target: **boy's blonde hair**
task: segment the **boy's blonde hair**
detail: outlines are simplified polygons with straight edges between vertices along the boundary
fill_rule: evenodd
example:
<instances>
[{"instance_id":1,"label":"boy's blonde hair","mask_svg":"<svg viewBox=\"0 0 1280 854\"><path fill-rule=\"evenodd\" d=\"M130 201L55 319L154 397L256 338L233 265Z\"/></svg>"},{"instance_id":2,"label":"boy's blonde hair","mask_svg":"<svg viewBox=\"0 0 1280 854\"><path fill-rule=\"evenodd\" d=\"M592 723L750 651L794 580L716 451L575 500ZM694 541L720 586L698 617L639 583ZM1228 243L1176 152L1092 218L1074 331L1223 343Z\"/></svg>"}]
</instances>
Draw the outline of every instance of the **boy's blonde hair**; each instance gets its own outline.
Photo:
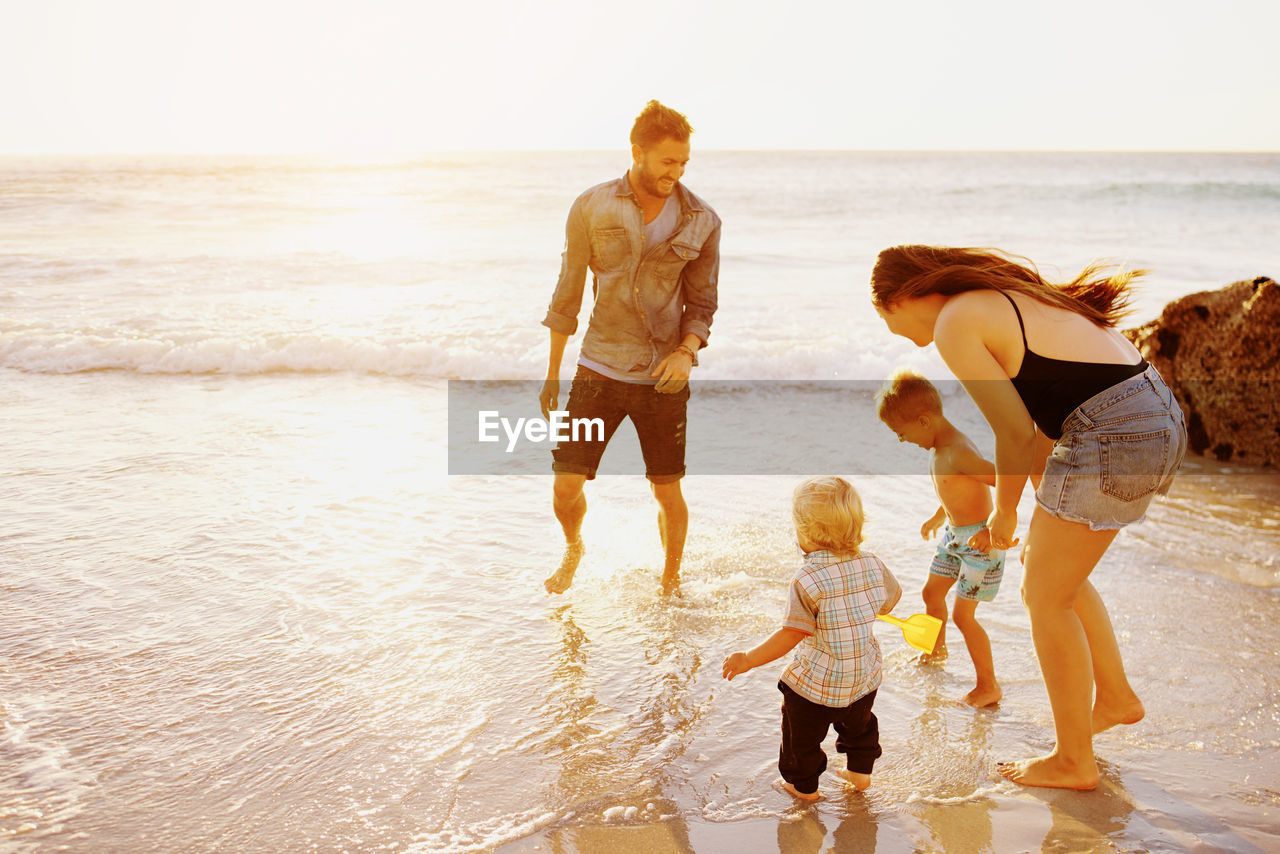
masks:
<instances>
[{"instance_id":1,"label":"boy's blonde hair","mask_svg":"<svg viewBox=\"0 0 1280 854\"><path fill-rule=\"evenodd\" d=\"M861 499L851 484L839 477L827 476L807 479L797 486L793 494L793 519L801 546L827 549L840 554L855 555L860 549L864 517Z\"/></svg>"},{"instance_id":2,"label":"boy's blonde hair","mask_svg":"<svg viewBox=\"0 0 1280 854\"><path fill-rule=\"evenodd\" d=\"M884 423L909 421L924 415L942 415L942 405L940 395L935 386L919 373L909 368L900 368L889 378L876 395L877 415Z\"/></svg>"}]
</instances>

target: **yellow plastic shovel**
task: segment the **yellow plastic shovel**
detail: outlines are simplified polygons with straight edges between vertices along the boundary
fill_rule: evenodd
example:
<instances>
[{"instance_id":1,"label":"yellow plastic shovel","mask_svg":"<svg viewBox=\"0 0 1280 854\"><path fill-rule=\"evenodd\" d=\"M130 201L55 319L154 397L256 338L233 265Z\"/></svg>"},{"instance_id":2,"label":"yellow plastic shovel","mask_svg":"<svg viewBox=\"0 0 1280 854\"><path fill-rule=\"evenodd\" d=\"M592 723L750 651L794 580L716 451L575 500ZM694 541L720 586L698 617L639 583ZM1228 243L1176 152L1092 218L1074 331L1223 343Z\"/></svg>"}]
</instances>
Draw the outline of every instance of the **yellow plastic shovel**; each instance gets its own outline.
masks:
<instances>
[{"instance_id":1,"label":"yellow plastic shovel","mask_svg":"<svg viewBox=\"0 0 1280 854\"><path fill-rule=\"evenodd\" d=\"M889 615L884 614L876 615L881 619L899 627L903 632L905 641L911 646L927 654L933 652L943 623L940 619L927 614L917 613L905 620Z\"/></svg>"}]
</instances>

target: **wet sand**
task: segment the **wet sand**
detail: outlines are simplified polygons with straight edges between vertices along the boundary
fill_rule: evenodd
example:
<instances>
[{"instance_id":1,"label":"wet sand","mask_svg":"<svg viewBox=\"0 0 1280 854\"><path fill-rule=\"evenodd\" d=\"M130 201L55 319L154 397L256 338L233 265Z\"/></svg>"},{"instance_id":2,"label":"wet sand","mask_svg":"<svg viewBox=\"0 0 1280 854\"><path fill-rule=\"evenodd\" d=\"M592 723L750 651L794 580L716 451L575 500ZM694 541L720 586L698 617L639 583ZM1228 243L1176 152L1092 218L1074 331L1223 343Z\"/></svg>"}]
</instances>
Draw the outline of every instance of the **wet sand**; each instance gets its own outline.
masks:
<instances>
[{"instance_id":1,"label":"wet sand","mask_svg":"<svg viewBox=\"0 0 1280 854\"><path fill-rule=\"evenodd\" d=\"M997 606L980 613L993 637L1006 698L995 708L975 711L956 702L971 685L972 672L959 631L949 633L950 657L942 666L921 666L892 633L878 633L886 658L885 681L876 705L885 753L866 794L845 788L831 769L842 764L830 736L826 745L831 762L820 786L825 799L809 806L773 790L777 721L770 685L782 663L751 673L750 703L770 705L747 727L733 708L719 709L716 739L739 771L751 757L744 780L678 761L667 769L668 778L579 804L579 810L497 848L498 854L632 852L973 852L1280 852L1280 716L1275 701L1280 683L1279 531L1280 475L1226 470L1211 461L1192 460L1168 499L1153 507L1149 521L1124 533L1094 579L1112 613L1131 678L1148 706L1146 720L1099 735L1095 742L1103 782L1092 793L1022 788L997 776L994 762L1043 753L1052 744L1052 721L1017 593L1022 567L1012 560ZM700 815L661 795L684 783L699 791ZM711 688L717 706L743 701L727 687ZM909 580L899 612L920 609ZM698 768L699 781L678 781L688 767Z\"/></svg>"}]
</instances>

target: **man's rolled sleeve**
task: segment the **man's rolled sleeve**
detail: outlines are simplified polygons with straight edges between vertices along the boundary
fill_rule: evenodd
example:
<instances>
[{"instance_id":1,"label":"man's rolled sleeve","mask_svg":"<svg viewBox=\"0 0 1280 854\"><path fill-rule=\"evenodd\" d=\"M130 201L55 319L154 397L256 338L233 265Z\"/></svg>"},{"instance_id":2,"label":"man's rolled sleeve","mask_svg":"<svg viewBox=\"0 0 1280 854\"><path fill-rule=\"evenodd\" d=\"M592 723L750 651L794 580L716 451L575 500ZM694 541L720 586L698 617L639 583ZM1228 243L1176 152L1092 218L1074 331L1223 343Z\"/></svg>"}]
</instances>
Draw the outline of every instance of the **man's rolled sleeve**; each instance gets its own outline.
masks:
<instances>
[{"instance_id":1,"label":"man's rolled sleeve","mask_svg":"<svg viewBox=\"0 0 1280 854\"><path fill-rule=\"evenodd\" d=\"M590 256L590 238L583 209L583 201L581 196L571 208L566 223L566 240L560 275L547 312L542 324L554 331L569 336L576 332Z\"/></svg>"},{"instance_id":2,"label":"man's rolled sleeve","mask_svg":"<svg viewBox=\"0 0 1280 854\"><path fill-rule=\"evenodd\" d=\"M790 586L787 610L784 616L783 623L784 627L794 629L811 636L816 632L817 624L816 604L804 589L800 579L795 579Z\"/></svg>"},{"instance_id":3,"label":"man's rolled sleeve","mask_svg":"<svg viewBox=\"0 0 1280 854\"><path fill-rule=\"evenodd\" d=\"M684 311L681 322L681 337L691 333L697 336L705 347L709 338L709 328L718 305L719 248L721 232L720 224L715 226L700 249L700 255L688 264L683 271L683 283Z\"/></svg>"}]
</instances>

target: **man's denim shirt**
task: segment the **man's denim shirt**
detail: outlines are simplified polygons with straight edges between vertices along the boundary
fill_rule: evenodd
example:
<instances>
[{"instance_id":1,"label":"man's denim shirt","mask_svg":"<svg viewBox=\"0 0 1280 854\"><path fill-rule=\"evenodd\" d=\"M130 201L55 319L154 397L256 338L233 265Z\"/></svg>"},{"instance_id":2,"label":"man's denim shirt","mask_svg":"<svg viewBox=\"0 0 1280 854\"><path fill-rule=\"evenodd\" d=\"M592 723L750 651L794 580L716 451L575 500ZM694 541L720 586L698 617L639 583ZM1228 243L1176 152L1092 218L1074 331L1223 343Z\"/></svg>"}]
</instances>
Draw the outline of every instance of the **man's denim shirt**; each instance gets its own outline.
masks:
<instances>
[{"instance_id":1,"label":"man's denim shirt","mask_svg":"<svg viewBox=\"0 0 1280 854\"><path fill-rule=\"evenodd\" d=\"M543 325L568 336L577 330L587 269L592 272L594 303L581 350L582 356L622 372L646 375L677 346L687 333L695 333L705 345L716 308L721 220L708 205L678 182L675 191L680 208L677 224L670 237L654 247L644 247L644 214L626 175L591 188L577 198L568 215L561 273Z\"/></svg>"}]
</instances>

